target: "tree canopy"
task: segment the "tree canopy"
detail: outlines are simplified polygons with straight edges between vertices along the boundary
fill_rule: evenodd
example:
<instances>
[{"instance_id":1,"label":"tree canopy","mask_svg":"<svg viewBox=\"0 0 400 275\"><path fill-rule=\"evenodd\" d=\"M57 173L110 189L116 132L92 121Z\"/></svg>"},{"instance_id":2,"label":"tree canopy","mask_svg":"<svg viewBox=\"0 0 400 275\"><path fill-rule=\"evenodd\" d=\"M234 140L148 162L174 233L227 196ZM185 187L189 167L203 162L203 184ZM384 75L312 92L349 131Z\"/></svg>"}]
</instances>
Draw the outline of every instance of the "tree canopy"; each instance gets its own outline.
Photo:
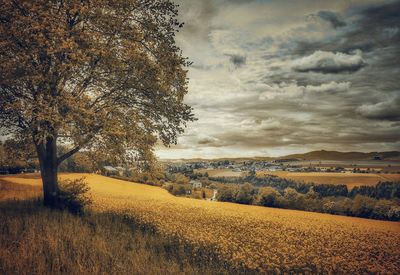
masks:
<instances>
[{"instance_id":1,"label":"tree canopy","mask_svg":"<svg viewBox=\"0 0 400 275\"><path fill-rule=\"evenodd\" d=\"M185 123L194 119L190 107L182 102L187 90L187 67L189 63L175 43L175 34L182 25L177 19L177 5L168 0L15 0L0 0L0 126L3 133L18 138L30 138L37 148L46 197L46 175L52 174L62 161L82 149L98 151L117 161L133 159L144 161L153 158L153 148L159 139L166 145L176 143L178 134L184 130ZM61 155L57 155L57 143L67 144L71 150ZM49 191L54 195L58 192L55 187ZM56 181L53 174L49 181Z\"/></svg>"}]
</instances>

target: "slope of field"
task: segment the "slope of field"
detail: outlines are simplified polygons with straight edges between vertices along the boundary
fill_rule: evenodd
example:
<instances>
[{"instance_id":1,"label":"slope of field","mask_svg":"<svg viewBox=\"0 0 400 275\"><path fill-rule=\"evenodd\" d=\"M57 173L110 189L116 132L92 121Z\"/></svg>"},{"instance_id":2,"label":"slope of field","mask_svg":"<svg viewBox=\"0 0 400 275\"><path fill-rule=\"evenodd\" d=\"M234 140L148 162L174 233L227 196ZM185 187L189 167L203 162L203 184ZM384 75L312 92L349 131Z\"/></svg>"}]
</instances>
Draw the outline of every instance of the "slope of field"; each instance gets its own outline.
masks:
<instances>
[{"instance_id":1,"label":"slope of field","mask_svg":"<svg viewBox=\"0 0 400 275\"><path fill-rule=\"evenodd\" d=\"M258 175L275 175L282 178L291 179L297 181L309 182L313 182L319 184L346 184L350 191L354 186L369 185L375 185L381 181L400 181L400 174L376 174L370 173L366 174L356 173L344 173L322 172L298 172L276 171L263 171L258 173Z\"/></svg>"},{"instance_id":2,"label":"slope of field","mask_svg":"<svg viewBox=\"0 0 400 275\"><path fill-rule=\"evenodd\" d=\"M174 197L161 188L137 184L96 175L66 174L61 178L78 178L85 175L90 185L94 202L93 209L99 213L115 212L138 219L143 223L153 225L158 231L166 236L176 236L195 247L200 247L203 254L207 247L217 253L219 258L232 266L261 271L273 271L325 273L396 273L400 268L400 223L362 219L290 210L268 208ZM39 184L41 180L13 177L3 177L2 181Z\"/></svg>"}]
</instances>

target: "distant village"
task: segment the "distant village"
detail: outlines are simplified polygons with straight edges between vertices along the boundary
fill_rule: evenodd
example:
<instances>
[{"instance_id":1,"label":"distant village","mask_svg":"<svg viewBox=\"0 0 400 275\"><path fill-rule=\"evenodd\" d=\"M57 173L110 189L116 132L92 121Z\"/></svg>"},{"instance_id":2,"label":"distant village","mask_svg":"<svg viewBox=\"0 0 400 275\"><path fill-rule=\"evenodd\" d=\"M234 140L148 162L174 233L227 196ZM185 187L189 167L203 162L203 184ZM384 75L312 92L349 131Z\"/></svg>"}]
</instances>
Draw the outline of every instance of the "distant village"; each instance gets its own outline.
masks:
<instances>
[{"instance_id":1,"label":"distant village","mask_svg":"<svg viewBox=\"0 0 400 275\"><path fill-rule=\"evenodd\" d=\"M311 161L309 162L296 159L278 159L270 161L262 160L251 160L239 161L233 160L211 161L180 162L170 162L166 163L167 170L171 173L184 173L193 170L200 169L204 170L229 169L234 172L266 171L310 172L330 172L353 173L379 173L384 172L384 169L367 167L353 163L355 164L339 165L329 165L325 164L320 161ZM379 160L378 158L374 158L374 160Z\"/></svg>"}]
</instances>

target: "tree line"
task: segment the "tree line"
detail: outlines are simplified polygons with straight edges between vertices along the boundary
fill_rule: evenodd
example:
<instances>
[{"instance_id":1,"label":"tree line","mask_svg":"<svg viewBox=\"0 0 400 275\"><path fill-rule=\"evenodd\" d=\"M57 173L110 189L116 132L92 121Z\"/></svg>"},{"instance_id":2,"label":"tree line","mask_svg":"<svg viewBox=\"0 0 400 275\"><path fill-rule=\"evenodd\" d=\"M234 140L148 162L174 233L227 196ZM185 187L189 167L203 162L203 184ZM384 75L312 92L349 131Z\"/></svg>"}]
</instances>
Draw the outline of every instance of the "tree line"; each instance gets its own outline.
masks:
<instances>
[{"instance_id":1,"label":"tree line","mask_svg":"<svg viewBox=\"0 0 400 275\"><path fill-rule=\"evenodd\" d=\"M337 196L330 196L326 197L322 196L311 187L307 193L301 193L289 186L282 191L270 186L260 187L256 187L249 183L238 185L234 184L224 184L218 190L217 199L220 201L262 206L291 209L325 213L376 219L400 221L400 206L398 201L385 199L377 199L363 195L358 194L353 197Z\"/></svg>"},{"instance_id":2,"label":"tree line","mask_svg":"<svg viewBox=\"0 0 400 275\"><path fill-rule=\"evenodd\" d=\"M252 173L243 177L208 177L212 181L222 183L218 189L218 194L217 199L221 201L280 208L294 209L308 211L334 214L386 220L400 220L400 182L380 182L374 186L358 186L349 191L346 185L320 184L300 182L272 175L268 175L264 177L258 177Z\"/></svg>"},{"instance_id":3,"label":"tree line","mask_svg":"<svg viewBox=\"0 0 400 275\"><path fill-rule=\"evenodd\" d=\"M343 184L333 185L335 184L321 184L301 182L283 178L273 175L268 175L264 177L258 177L250 174L250 175L243 177L209 177L210 180L223 183L232 184L242 184L247 182L257 187L272 187L282 193L287 188L291 188L300 193L305 194L312 190L317 193L321 197L339 197L337 196L353 198L358 195L361 195L377 199L400 199L400 184L396 182L380 182L374 186L358 186L349 191L347 185Z\"/></svg>"}]
</instances>

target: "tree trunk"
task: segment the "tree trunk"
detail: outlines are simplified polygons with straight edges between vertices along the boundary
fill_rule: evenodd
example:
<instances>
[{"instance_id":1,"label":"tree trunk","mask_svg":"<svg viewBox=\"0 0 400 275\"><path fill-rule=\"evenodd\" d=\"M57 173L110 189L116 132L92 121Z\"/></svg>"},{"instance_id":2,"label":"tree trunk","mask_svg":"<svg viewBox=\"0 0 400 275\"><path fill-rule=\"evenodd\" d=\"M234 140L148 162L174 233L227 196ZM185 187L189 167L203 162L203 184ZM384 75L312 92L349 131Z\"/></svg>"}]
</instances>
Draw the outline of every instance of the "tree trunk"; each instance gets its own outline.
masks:
<instances>
[{"instance_id":1,"label":"tree trunk","mask_svg":"<svg viewBox=\"0 0 400 275\"><path fill-rule=\"evenodd\" d=\"M52 138L47 138L46 142L44 142L36 146L39 159L41 176L43 185L44 204L48 206L55 207L57 206L59 189L58 186L57 172L58 168L57 151L56 138L50 137Z\"/></svg>"}]
</instances>

